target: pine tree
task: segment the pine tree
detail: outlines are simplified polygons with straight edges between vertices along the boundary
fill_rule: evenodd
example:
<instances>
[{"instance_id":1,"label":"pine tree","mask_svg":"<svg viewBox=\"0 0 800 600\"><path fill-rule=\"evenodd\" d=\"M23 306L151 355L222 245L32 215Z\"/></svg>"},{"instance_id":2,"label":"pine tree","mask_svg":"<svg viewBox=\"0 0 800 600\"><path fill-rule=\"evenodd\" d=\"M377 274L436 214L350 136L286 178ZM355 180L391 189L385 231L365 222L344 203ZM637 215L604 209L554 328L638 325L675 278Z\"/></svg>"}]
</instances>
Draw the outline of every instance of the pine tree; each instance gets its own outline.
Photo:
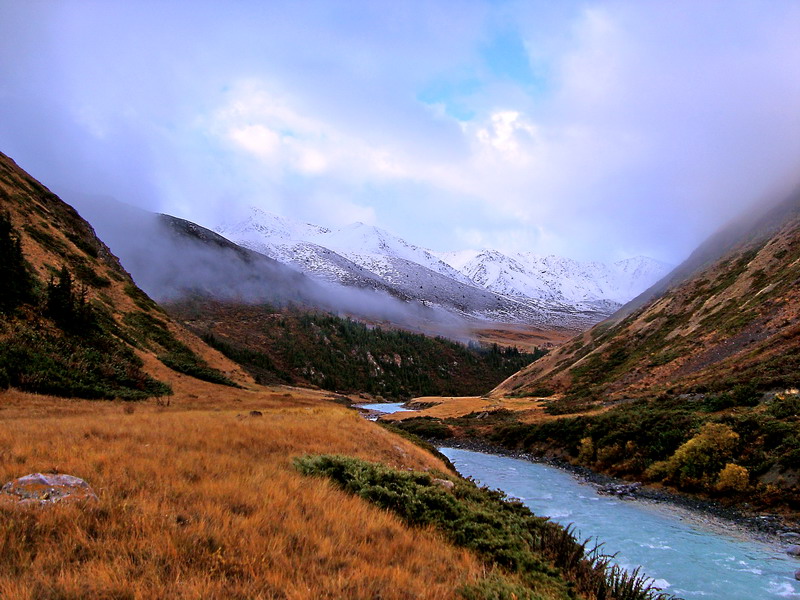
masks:
<instances>
[{"instance_id":1,"label":"pine tree","mask_svg":"<svg viewBox=\"0 0 800 600\"><path fill-rule=\"evenodd\" d=\"M46 314L52 318L65 330L72 330L89 327L93 322L93 317L90 306L87 301L87 288L82 285L76 288L71 272L63 265L56 278L51 277L47 286L47 295Z\"/></svg>"},{"instance_id":2,"label":"pine tree","mask_svg":"<svg viewBox=\"0 0 800 600\"><path fill-rule=\"evenodd\" d=\"M26 267L22 252L20 239L14 230L7 214L0 213L0 313L10 313L20 305L31 301L33 296L32 285L32 279Z\"/></svg>"}]
</instances>

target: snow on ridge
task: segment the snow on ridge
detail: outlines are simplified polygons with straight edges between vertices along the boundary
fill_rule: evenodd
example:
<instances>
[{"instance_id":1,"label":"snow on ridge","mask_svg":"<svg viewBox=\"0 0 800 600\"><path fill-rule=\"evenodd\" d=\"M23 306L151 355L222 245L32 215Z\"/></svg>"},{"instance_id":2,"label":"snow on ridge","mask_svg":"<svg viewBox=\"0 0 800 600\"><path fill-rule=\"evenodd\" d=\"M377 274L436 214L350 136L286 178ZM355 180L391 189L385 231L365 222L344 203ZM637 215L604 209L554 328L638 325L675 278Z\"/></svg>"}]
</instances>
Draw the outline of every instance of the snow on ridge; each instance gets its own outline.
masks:
<instances>
[{"instance_id":1,"label":"snow on ridge","mask_svg":"<svg viewBox=\"0 0 800 600\"><path fill-rule=\"evenodd\" d=\"M358 222L335 230L295 221L253 207L246 219L220 227L215 231L235 242L295 267L312 276L348 285L379 286L402 298L440 305L448 304L453 311L476 318L514 322L526 322L567 326L577 323L590 324L601 319L666 275L671 267L647 257L635 257L609 264L597 262L582 262L554 255L544 256L528 253L504 254L494 249L435 252L416 246L383 229Z\"/></svg>"}]
</instances>

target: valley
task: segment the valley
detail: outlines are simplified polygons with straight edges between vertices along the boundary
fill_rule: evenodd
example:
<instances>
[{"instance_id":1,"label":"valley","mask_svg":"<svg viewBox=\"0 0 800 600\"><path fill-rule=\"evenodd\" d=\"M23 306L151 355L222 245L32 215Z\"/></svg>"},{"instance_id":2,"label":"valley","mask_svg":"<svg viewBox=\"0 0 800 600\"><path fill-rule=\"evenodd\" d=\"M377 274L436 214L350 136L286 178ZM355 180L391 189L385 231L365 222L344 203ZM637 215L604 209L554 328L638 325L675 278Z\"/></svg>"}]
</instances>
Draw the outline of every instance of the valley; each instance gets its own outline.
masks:
<instances>
[{"instance_id":1,"label":"valley","mask_svg":"<svg viewBox=\"0 0 800 600\"><path fill-rule=\"evenodd\" d=\"M365 388L378 397L479 389L493 385L544 353L524 354L515 348L470 346L393 329L382 329L321 312L201 299L162 308L141 290L84 219L5 156L0 156L0 247L4 282L0 328L0 523L0 596L11 598L202 598L317 598L322 597L447 598L540 597L554 599L607 597L611 590L624 590L625 598L655 600L663 597L646 582L592 554L566 529L538 517L503 496L457 476L443 456L418 437L369 422L345 406L362 399ZM233 264L263 275L265 262L188 223L169 221L190 240L212 241ZM21 477L40 473L80 480L88 492L83 499L49 489L24 490ZM285 354L268 355L264 336L285 328L291 335L275 347L338 348L291 364ZM316 381L309 365L326 357L324 379ZM282 376L303 387L271 384ZM362 361L365 372L344 368ZM338 391L314 390L314 382Z\"/></svg>"},{"instance_id":2,"label":"valley","mask_svg":"<svg viewBox=\"0 0 800 600\"><path fill-rule=\"evenodd\" d=\"M800 169L800 3L795 0L707 2L498 2L491 0L412 2L58 1L2 3L0 81L0 600L800 600Z\"/></svg>"}]
</instances>

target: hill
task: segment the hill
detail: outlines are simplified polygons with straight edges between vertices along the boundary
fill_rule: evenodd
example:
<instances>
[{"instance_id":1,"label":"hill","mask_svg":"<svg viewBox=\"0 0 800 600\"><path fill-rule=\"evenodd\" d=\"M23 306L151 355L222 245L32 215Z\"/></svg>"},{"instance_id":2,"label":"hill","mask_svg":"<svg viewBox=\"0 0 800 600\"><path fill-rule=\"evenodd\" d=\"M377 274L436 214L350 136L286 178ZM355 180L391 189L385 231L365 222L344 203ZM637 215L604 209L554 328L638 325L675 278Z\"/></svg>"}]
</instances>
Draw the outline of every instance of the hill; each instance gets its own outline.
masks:
<instances>
[{"instance_id":1,"label":"hill","mask_svg":"<svg viewBox=\"0 0 800 600\"><path fill-rule=\"evenodd\" d=\"M800 192L762 214L738 220L703 244L689 259L655 287L622 309L618 314L502 384L495 392L525 394L543 386L572 398L613 400L628 397L656 396L663 393L721 392L743 384L765 391L798 387L800 330Z\"/></svg>"},{"instance_id":2,"label":"hill","mask_svg":"<svg viewBox=\"0 0 800 600\"><path fill-rule=\"evenodd\" d=\"M138 399L171 394L170 383L153 378L144 368L143 355L152 355L175 372L227 385L237 385L251 380L238 367L175 324L134 282L106 246L99 240L90 226L69 206L16 166L8 157L0 154L0 245L3 286L0 292L0 385L28 391L73 397Z\"/></svg>"},{"instance_id":3,"label":"hill","mask_svg":"<svg viewBox=\"0 0 800 600\"><path fill-rule=\"evenodd\" d=\"M268 305L248 305L198 300L165 304L167 311L212 346L240 364L260 383L282 383L319 386L324 389L348 393L364 392L393 399L403 399L424 395L469 395L485 393L509 375L546 353L542 349L523 353L513 347L466 345L439 337L431 337L396 329L370 325L330 314L293 307L276 308Z\"/></svg>"}]
</instances>

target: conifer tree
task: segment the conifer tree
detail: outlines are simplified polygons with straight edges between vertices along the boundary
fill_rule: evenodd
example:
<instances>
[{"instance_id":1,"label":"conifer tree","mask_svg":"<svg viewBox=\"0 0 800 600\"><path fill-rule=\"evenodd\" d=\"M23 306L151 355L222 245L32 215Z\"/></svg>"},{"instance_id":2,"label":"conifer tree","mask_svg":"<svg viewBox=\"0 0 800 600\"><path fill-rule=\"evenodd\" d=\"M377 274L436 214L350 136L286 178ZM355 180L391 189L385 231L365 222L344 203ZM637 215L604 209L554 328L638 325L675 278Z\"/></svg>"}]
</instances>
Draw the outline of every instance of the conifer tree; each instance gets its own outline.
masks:
<instances>
[{"instance_id":1,"label":"conifer tree","mask_svg":"<svg viewBox=\"0 0 800 600\"><path fill-rule=\"evenodd\" d=\"M14 230L7 214L0 213L0 313L10 313L20 305L31 301L33 295L31 277L27 270L22 252L20 239Z\"/></svg>"}]
</instances>

